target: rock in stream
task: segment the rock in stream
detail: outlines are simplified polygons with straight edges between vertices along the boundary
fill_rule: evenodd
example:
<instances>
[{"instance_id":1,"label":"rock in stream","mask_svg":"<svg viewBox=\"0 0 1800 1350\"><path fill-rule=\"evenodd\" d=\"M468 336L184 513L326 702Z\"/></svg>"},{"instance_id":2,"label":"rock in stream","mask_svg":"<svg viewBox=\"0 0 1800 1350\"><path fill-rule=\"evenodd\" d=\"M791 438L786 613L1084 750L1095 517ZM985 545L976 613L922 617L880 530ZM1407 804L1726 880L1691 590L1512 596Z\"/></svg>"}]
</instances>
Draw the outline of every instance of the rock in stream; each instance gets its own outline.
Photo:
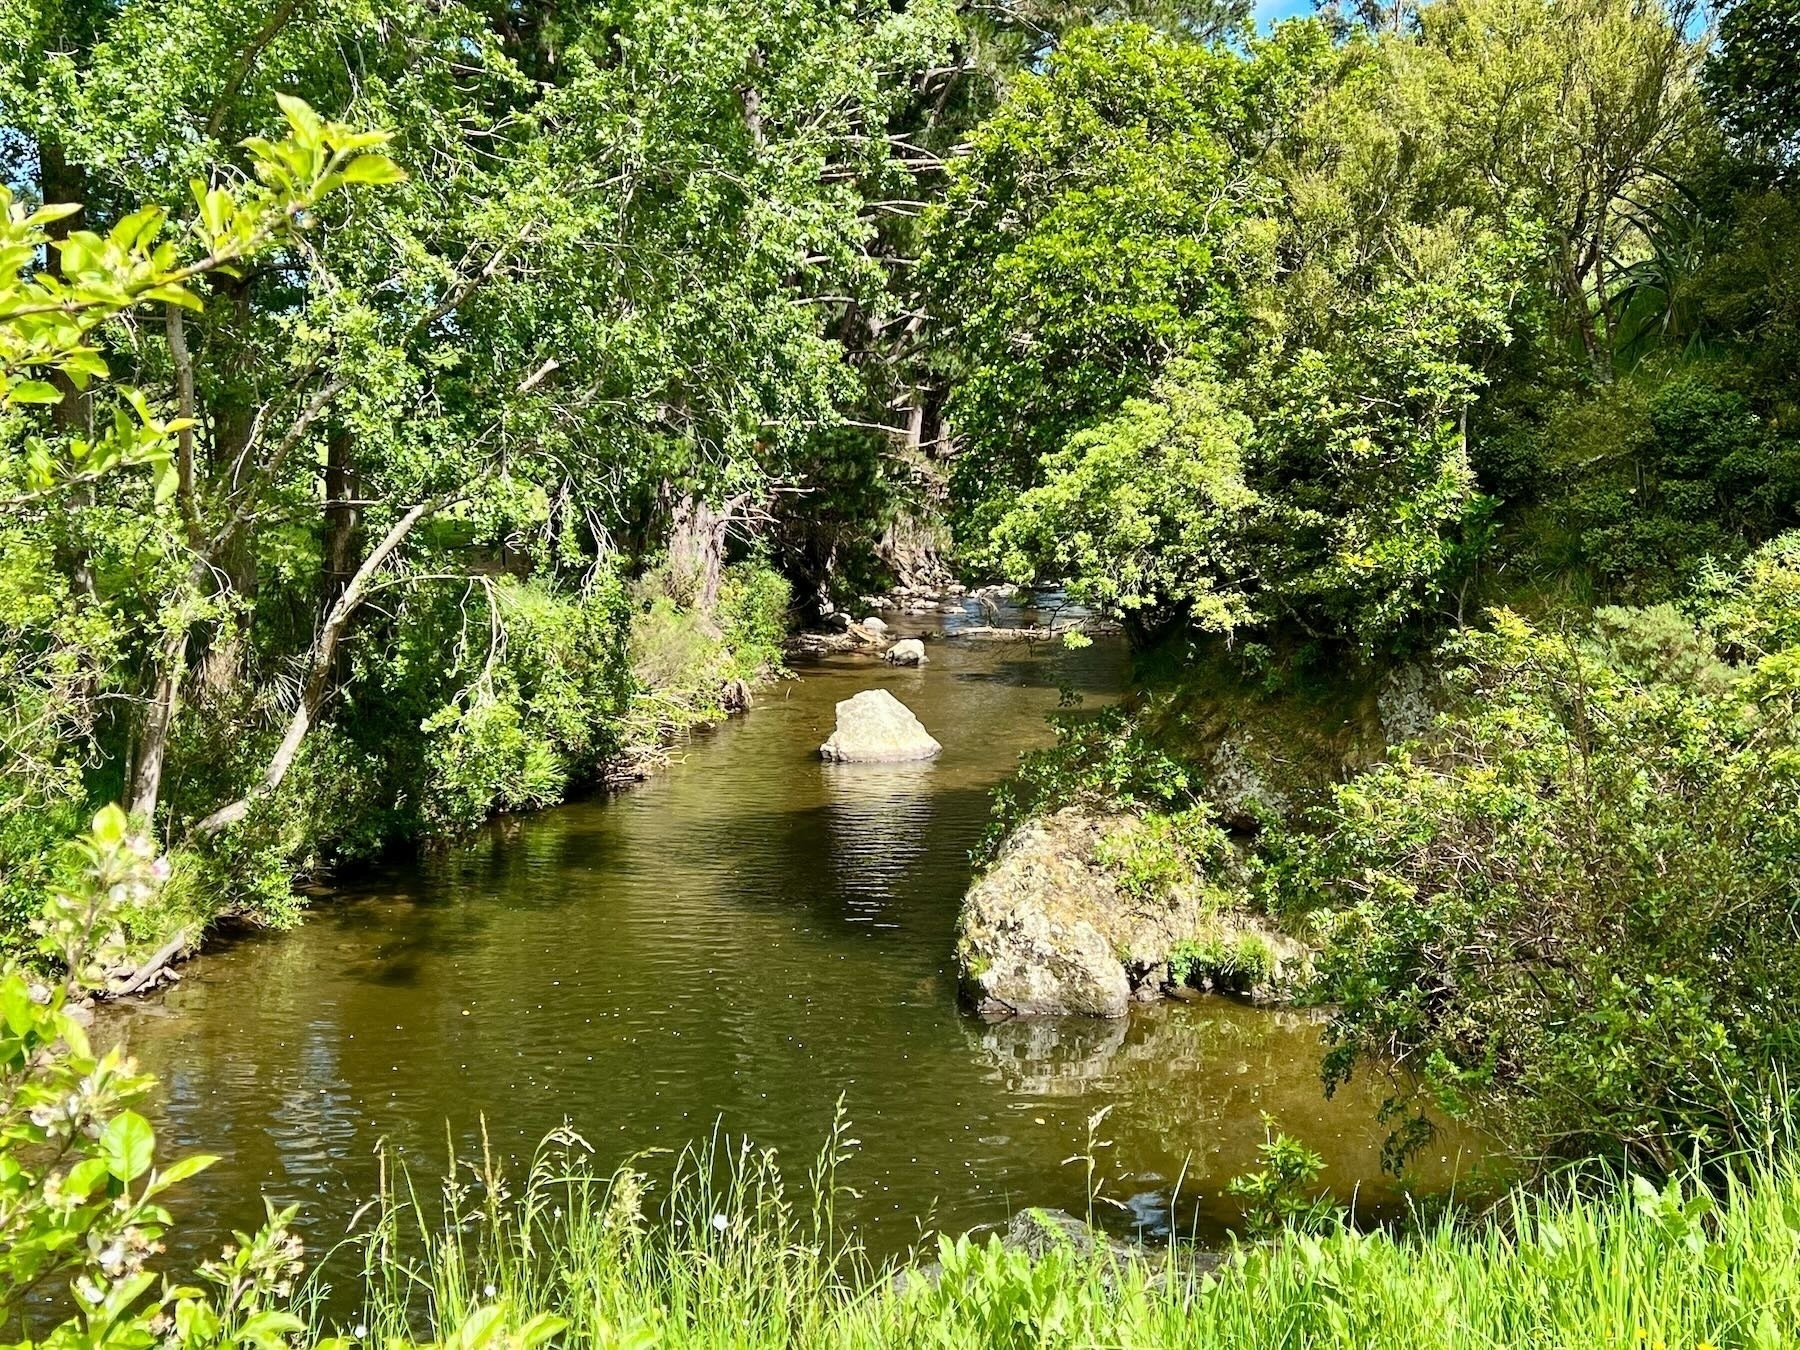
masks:
<instances>
[{"instance_id":1,"label":"rock in stream","mask_svg":"<svg viewBox=\"0 0 1800 1350\"><path fill-rule=\"evenodd\" d=\"M902 762L929 759L943 749L905 705L884 689L870 689L836 704L836 727L830 738L820 747L820 756L828 761L856 763Z\"/></svg>"}]
</instances>

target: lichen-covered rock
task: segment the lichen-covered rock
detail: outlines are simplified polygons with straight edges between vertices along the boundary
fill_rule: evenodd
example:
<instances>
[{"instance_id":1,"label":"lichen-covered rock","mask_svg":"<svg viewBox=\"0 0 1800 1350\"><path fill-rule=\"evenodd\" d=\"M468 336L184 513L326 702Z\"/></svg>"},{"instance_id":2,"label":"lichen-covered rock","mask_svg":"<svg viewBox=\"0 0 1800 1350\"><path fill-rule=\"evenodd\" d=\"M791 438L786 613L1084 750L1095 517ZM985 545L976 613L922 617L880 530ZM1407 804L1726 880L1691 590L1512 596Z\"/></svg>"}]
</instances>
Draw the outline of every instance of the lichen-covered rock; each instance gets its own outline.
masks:
<instances>
[{"instance_id":1,"label":"lichen-covered rock","mask_svg":"<svg viewBox=\"0 0 1800 1350\"><path fill-rule=\"evenodd\" d=\"M836 704L836 728L831 736L820 748L820 756L829 761L857 763L903 762L929 759L943 749L906 706L886 690L872 688Z\"/></svg>"},{"instance_id":2,"label":"lichen-covered rock","mask_svg":"<svg viewBox=\"0 0 1800 1350\"><path fill-rule=\"evenodd\" d=\"M1155 997L1165 976L1170 948L1196 931L1208 903L1199 885L1178 887L1162 898L1151 902L1124 896L1102 856L1107 838L1131 823L1130 817L1100 818L1072 808L1025 823L1006 841L993 865L967 895L959 922L957 953L962 988L978 1010L991 1015L1072 1015L1123 1017L1138 990Z\"/></svg>"},{"instance_id":3,"label":"lichen-covered rock","mask_svg":"<svg viewBox=\"0 0 1800 1350\"><path fill-rule=\"evenodd\" d=\"M926 664L928 659L922 641L915 638L900 640L893 644L884 655L884 659L891 664L916 667Z\"/></svg>"},{"instance_id":4,"label":"lichen-covered rock","mask_svg":"<svg viewBox=\"0 0 1800 1350\"><path fill-rule=\"evenodd\" d=\"M1422 736L1431 729L1444 706L1446 694L1441 676L1435 671L1417 662L1409 662L1391 669L1383 679L1376 695L1377 711L1384 740L1389 744L1397 744Z\"/></svg>"},{"instance_id":5,"label":"lichen-covered rock","mask_svg":"<svg viewBox=\"0 0 1800 1350\"><path fill-rule=\"evenodd\" d=\"M1283 818L1292 810L1292 802L1278 774L1272 772L1272 757L1254 735L1245 730L1222 736L1213 750L1206 788L1208 797L1227 826L1236 829L1253 829L1263 817Z\"/></svg>"}]
</instances>

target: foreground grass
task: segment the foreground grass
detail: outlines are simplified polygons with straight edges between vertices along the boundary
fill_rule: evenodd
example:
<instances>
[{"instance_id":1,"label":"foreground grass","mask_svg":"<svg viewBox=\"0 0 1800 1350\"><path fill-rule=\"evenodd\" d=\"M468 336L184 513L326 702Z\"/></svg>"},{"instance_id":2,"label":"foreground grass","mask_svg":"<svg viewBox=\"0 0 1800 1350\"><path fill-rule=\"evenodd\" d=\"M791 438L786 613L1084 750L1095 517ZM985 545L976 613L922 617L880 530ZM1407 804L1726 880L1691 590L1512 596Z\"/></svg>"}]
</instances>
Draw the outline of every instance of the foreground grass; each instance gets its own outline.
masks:
<instances>
[{"instance_id":1,"label":"foreground grass","mask_svg":"<svg viewBox=\"0 0 1800 1350\"><path fill-rule=\"evenodd\" d=\"M1765 1350L1800 1344L1800 1168L1772 1160L1714 1188L1636 1183L1587 1199L1572 1192L1512 1197L1499 1221L1447 1222L1405 1237L1337 1231L1240 1249L1211 1274L1182 1256L1121 1263L1056 1254L1039 1260L966 1238L940 1245L941 1279L905 1281L904 1292L833 1233L831 1153L798 1203L770 1156L715 1144L683 1154L661 1186L631 1168L607 1178L583 1174L580 1140L559 1137L515 1195L493 1174L452 1176L440 1207L402 1189L387 1196L361 1243L363 1310L350 1330L374 1345L413 1339L520 1347L543 1339L571 1347L1304 1347L1747 1347Z\"/></svg>"}]
</instances>

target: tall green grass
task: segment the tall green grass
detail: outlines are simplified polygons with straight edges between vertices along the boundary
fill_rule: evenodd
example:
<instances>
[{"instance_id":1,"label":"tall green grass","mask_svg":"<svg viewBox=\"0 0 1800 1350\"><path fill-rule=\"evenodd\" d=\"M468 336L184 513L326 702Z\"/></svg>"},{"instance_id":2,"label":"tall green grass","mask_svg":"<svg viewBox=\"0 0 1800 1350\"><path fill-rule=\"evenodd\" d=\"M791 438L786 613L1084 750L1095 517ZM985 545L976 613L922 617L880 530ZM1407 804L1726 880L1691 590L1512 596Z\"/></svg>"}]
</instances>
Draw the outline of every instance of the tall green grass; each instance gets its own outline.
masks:
<instances>
[{"instance_id":1,"label":"tall green grass","mask_svg":"<svg viewBox=\"0 0 1800 1350\"><path fill-rule=\"evenodd\" d=\"M849 1143L839 1130L800 1194L790 1193L773 1156L718 1137L675 1158L656 1183L641 1164L604 1177L587 1170L588 1150L574 1134L555 1135L515 1193L490 1165L453 1175L429 1205L402 1182L385 1192L359 1245L362 1311L343 1327L378 1345L401 1339L518 1347L546 1340L572 1347L1204 1347L1261 1348L1629 1347L1633 1350L1772 1349L1800 1344L1800 1168L1785 1158L1753 1163L1711 1187L1677 1180L1660 1187L1640 1179L1587 1196L1572 1187L1515 1195L1481 1220L1447 1219L1408 1235L1337 1230L1236 1249L1218 1269L1182 1250L1122 1260L1055 1253L1035 1261L992 1240L944 1239L929 1257L942 1268L895 1282L893 1269L874 1266L834 1222L835 1168Z\"/></svg>"}]
</instances>

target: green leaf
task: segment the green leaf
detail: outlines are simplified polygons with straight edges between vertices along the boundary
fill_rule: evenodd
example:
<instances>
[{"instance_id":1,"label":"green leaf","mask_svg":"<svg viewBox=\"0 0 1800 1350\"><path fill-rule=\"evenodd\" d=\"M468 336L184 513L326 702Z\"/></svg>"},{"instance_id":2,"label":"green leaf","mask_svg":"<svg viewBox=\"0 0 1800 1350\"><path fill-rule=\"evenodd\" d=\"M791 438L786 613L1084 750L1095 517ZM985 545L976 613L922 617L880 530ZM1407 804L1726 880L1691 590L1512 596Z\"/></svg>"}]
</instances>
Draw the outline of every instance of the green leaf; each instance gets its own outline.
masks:
<instances>
[{"instance_id":1,"label":"green leaf","mask_svg":"<svg viewBox=\"0 0 1800 1350\"><path fill-rule=\"evenodd\" d=\"M304 1331L306 1324L295 1315L266 1309L249 1317L239 1329L237 1340L261 1347L276 1347L284 1345L284 1337Z\"/></svg>"},{"instance_id":2,"label":"green leaf","mask_svg":"<svg viewBox=\"0 0 1800 1350\"><path fill-rule=\"evenodd\" d=\"M61 402L62 394L47 382L38 380L24 380L12 386L8 394L8 401L17 404L56 404Z\"/></svg>"},{"instance_id":3,"label":"green leaf","mask_svg":"<svg viewBox=\"0 0 1800 1350\"><path fill-rule=\"evenodd\" d=\"M321 133L323 124L316 112L303 100L292 95L276 94L276 101L284 116L294 131L296 137L302 144L309 145L316 143Z\"/></svg>"},{"instance_id":4,"label":"green leaf","mask_svg":"<svg viewBox=\"0 0 1800 1350\"><path fill-rule=\"evenodd\" d=\"M151 1166L155 1142L154 1132L148 1121L136 1112L127 1110L109 1122L103 1131L99 1143L101 1155L105 1159L113 1175L122 1181L129 1182L142 1175Z\"/></svg>"},{"instance_id":5,"label":"green leaf","mask_svg":"<svg viewBox=\"0 0 1800 1350\"><path fill-rule=\"evenodd\" d=\"M159 1190L178 1184L209 1168L219 1160L216 1155L205 1155L201 1154L180 1159L158 1175L157 1180Z\"/></svg>"},{"instance_id":6,"label":"green leaf","mask_svg":"<svg viewBox=\"0 0 1800 1350\"><path fill-rule=\"evenodd\" d=\"M128 832L129 822L125 812L115 803L103 807L93 818L90 829L94 842L101 847L116 847L123 842Z\"/></svg>"},{"instance_id":7,"label":"green leaf","mask_svg":"<svg viewBox=\"0 0 1800 1350\"><path fill-rule=\"evenodd\" d=\"M81 1160L71 1168L64 1183L63 1193L83 1202L111 1173L106 1159L94 1157Z\"/></svg>"},{"instance_id":8,"label":"green leaf","mask_svg":"<svg viewBox=\"0 0 1800 1350\"><path fill-rule=\"evenodd\" d=\"M406 175L397 164L385 155L363 154L347 162L339 172L346 183L385 185L405 181Z\"/></svg>"}]
</instances>

